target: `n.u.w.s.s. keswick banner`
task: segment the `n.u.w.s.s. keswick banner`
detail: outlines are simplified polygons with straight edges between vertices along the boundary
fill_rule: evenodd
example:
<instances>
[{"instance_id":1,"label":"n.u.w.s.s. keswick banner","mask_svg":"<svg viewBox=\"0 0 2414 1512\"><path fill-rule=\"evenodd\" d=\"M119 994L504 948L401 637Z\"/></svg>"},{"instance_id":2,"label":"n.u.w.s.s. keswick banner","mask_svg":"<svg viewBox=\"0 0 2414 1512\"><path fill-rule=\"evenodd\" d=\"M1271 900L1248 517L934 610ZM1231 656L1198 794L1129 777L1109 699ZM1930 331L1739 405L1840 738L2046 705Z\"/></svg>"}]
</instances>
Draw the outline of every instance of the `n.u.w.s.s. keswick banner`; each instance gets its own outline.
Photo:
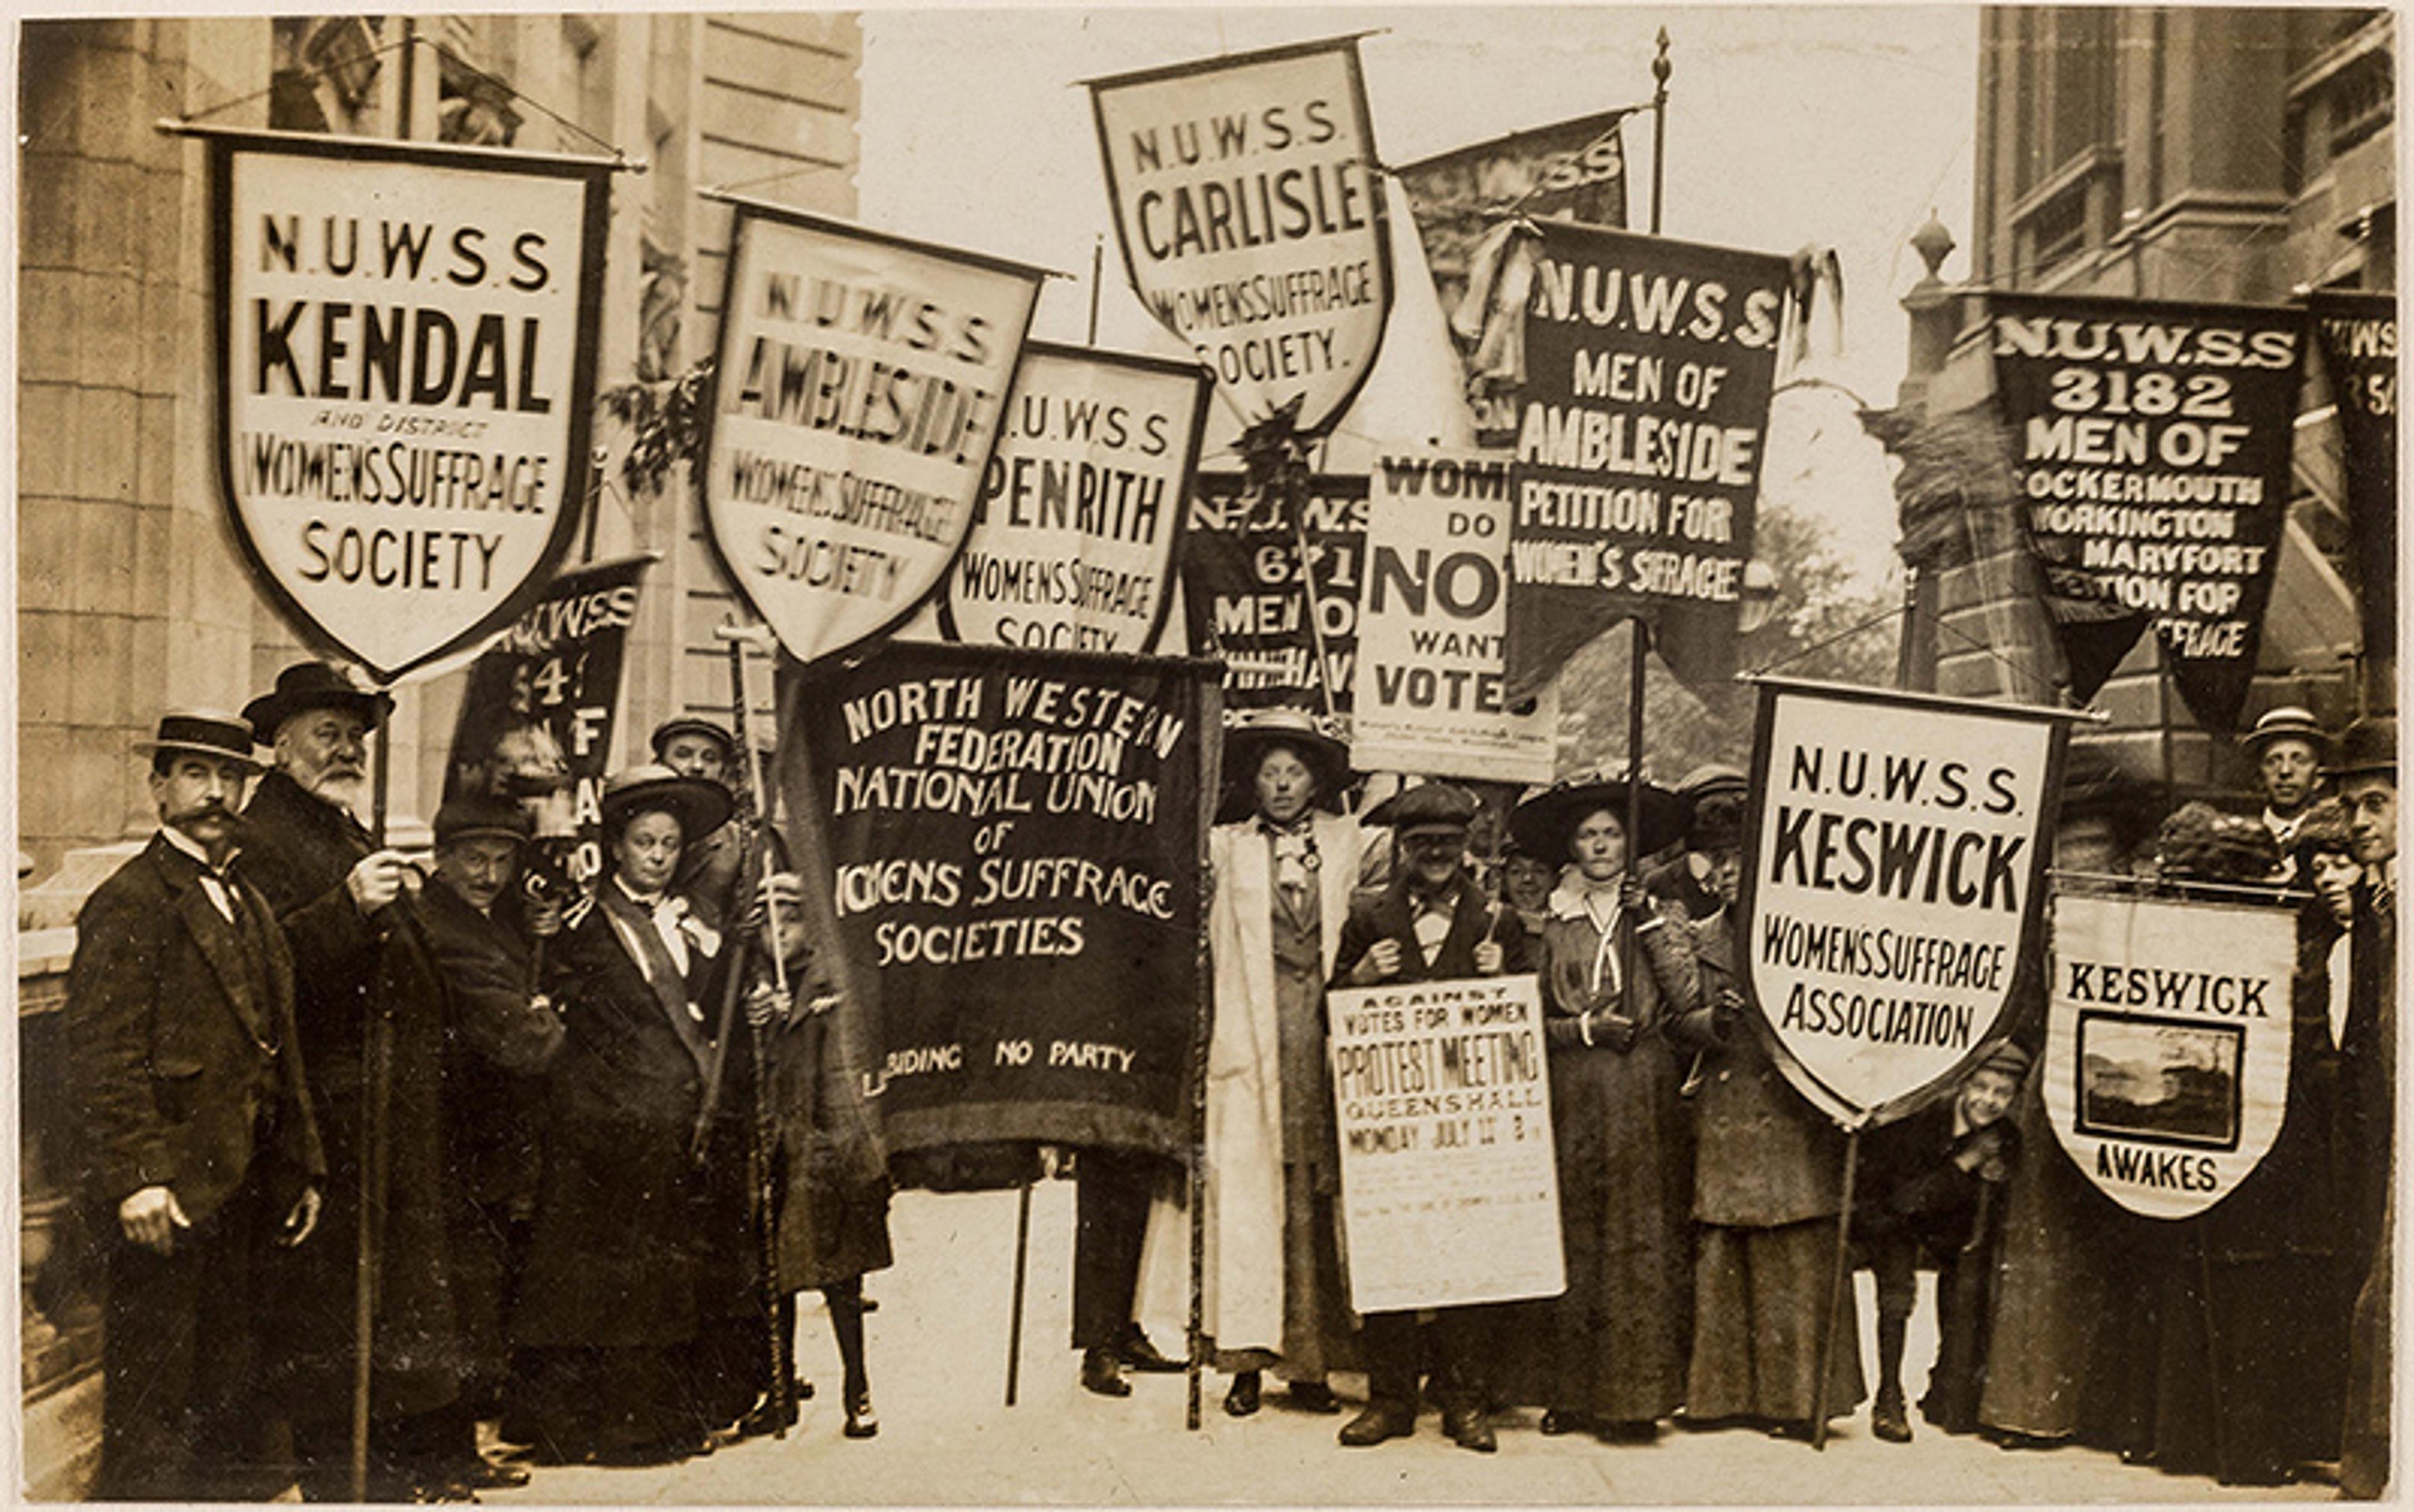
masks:
<instances>
[{"instance_id":1,"label":"n.u.w.s.s. keswick banner","mask_svg":"<svg viewBox=\"0 0 2414 1512\"><path fill-rule=\"evenodd\" d=\"M1313 474L1300 497L1296 521L1279 490L1251 491L1244 473L1199 473L1180 561L1188 644L1196 653L1219 655L1226 664L1225 696L1229 708L1294 707L1317 713L1350 711L1357 643L1357 617L1367 527L1368 480L1363 476ZM1304 575L1314 591L1303 592Z\"/></svg>"},{"instance_id":2,"label":"n.u.w.s.s. keswick banner","mask_svg":"<svg viewBox=\"0 0 2414 1512\"><path fill-rule=\"evenodd\" d=\"M2055 898L2048 1039L2041 1067L2046 1112L2058 1142L2087 1178L2122 1206L2153 1219L2184 1219L2206 1210L2233 1192L2274 1145L2287 1114L2293 1017L2291 991L2296 961L2296 914L2286 906L2064 894Z\"/></svg>"},{"instance_id":3,"label":"n.u.w.s.s. keswick banner","mask_svg":"<svg viewBox=\"0 0 2414 1512\"><path fill-rule=\"evenodd\" d=\"M2307 302L2336 411L2343 442L2347 512L2357 576L2365 657L2392 659L2395 656L2397 559L2396 296L2389 293L2315 292Z\"/></svg>"},{"instance_id":4,"label":"n.u.w.s.s. keswick banner","mask_svg":"<svg viewBox=\"0 0 2414 1512\"><path fill-rule=\"evenodd\" d=\"M1126 74L1090 82L1094 111L1120 244L1132 287L1158 321L1195 349L1235 413L1251 425L1296 403L1295 428L1319 433L1345 411L1374 366L1393 294L1384 204L1355 37L1342 37Z\"/></svg>"},{"instance_id":5,"label":"n.u.w.s.s. keswick banner","mask_svg":"<svg viewBox=\"0 0 2414 1512\"><path fill-rule=\"evenodd\" d=\"M2305 322L2302 310L2039 295L1989 295L1994 374L2020 494L2018 515L2040 571L2046 603L2058 626L2075 697L2091 698L2148 625L2157 631L2181 695L2200 725L2224 732L2234 726L2252 677L2287 502Z\"/></svg>"},{"instance_id":6,"label":"n.u.w.s.s. keswick banner","mask_svg":"<svg viewBox=\"0 0 2414 1512\"><path fill-rule=\"evenodd\" d=\"M1153 651L1171 597L1174 553L1184 521L1209 389L1207 375L1194 365L1035 342L1027 345L1004 413L998 447L988 467L964 549L947 574L936 615L945 638L960 642L1135 653Z\"/></svg>"},{"instance_id":7,"label":"n.u.w.s.s. keswick banner","mask_svg":"<svg viewBox=\"0 0 2414 1512\"><path fill-rule=\"evenodd\" d=\"M220 393L218 444L222 493L233 532L263 591L305 636L357 663L382 683L464 648L508 623L540 588L576 531L592 409L610 162L335 138L232 134L211 138Z\"/></svg>"},{"instance_id":8,"label":"n.u.w.s.s. keswick banner","mask_svg":"<svg viewBox=\"0 0 2414 1512\"><path fill-rule=\"evenodd\" d=\"M856 978L874 992L886 1139L895 1149L1004 1140L1177 1150L1185 1146L1184 1075L1199 999L1200 703L1215 668L1203 662L899 641L809 681L797 704L828 830L836 914Z\"/></svg>"},{"instance_id":9,"label":"n.u.w.s.s. keswick banner","mask_svg":"<svg viewBox=\"0 0 2414 1512\"><path fill-rule=\"evenodd\" d=\"M1506 693L1513 699L1533 696L1580 649L1616 621L1638 616L1653 626L1663 660L1695 682L1729 675L1745 568L1751 555L1763 451L1789 277L1783 258L1544 220L1525 321L1526 376L1514 454Z\"/></svg>"},{"instance_id":10,"label":"n.u.w.s.s. keswick banner","mask_svg":"<svg viewBox=\"0 0 2414 1512\"><path fill-rule=\"evenodd\" d=\"M933 591L966 537L1043 274L1030 267L893 237L787 209L737 202L701 493L708 540L733 586L795 657L809 664L896 628Z\"/></svg>"},{"instance_id":11,"label":"n.u.w.s.s. keswick banner","mask_svg":"<svg viewBox=\"0 0 2414 1512\"><path fill-rule=\"evenodd\" d=\"M1984 1055L2008 1028L2023 964L2033 962L2067 726L2064 713L1849 687L1769 681L1761 684L1736 954L1778 1065L1800 1092L1840 1122L1885 1121L1910 1111Z\"/></svg>"}]
</instances>

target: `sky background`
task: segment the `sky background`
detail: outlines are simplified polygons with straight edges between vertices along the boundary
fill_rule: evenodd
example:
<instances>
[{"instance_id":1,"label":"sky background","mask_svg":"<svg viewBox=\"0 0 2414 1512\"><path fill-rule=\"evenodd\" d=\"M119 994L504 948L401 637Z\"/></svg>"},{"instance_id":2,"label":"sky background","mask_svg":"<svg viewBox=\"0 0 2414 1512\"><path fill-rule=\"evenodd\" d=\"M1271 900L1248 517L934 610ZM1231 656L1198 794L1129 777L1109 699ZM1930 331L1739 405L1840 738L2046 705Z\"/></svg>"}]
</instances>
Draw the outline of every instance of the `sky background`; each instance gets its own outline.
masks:
<instances>
[{"instance_id":1,"label":"sky background","mask_svg":"<svg viewBox=\"0 0 2414 1512\"><path fill-rule=\"evenodd\" d=\"M1654 33L1664 23L1672 39L1664 233L1783 254L1810 243L1836 247L1845 275L1840 354L1823 314L1812 358L1790 376L1828 379L1877 405L1890 404L1902 373L1906 322L1895 300L1922 272L1907 239L1933 210L1966 243L1975 103L1977 10L1967 7L1316 7L1122 10L874 10L864 15L859 217L869 225L1036 263L1074 276L1049 282L1033 335L1075 342L1084 337L1095 241L1106 237L1099 344L1180 356L1185 349L1149 318L1124 279L1083 79L1354 31L1378 30L1360 43L1377 145L1386 161L1405 162L1516 130L1650 98ZM1888 464L1835 392L1811 387L1778 396L1764 472L1764 494L1825 519L1839 551L1871 586L1899 580ZM1344 427L1384 429L1386 368L1438 366L1430 350L1402 337L1397 314L1372 382ZM1646 225L1651 145L1647 112L1627 130L1632 222ZM1436 305L1403 271L1398 300ZM1951 280L1967 265L1958 249L1944 268Z\"/></svg>"}]
</instances>

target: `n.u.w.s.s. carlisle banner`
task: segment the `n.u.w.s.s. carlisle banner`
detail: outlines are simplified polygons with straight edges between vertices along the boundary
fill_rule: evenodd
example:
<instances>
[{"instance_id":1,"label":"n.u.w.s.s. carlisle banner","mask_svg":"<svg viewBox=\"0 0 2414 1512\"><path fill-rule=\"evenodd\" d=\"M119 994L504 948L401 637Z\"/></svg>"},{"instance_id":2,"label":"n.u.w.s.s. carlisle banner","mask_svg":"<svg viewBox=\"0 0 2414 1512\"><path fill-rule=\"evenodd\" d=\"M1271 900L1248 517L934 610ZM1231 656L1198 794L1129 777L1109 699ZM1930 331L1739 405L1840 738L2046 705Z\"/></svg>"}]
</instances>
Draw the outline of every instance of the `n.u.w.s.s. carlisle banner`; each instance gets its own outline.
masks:
<instances>
[{"instance_id":1,"label":"n.u.w.s.s. carlisle banner","mask_svg":"<svg viewBox=\"0 0 2414 1512\"><path fill-rule=\"evenodd\" d=\"M1216 668L1201 661L894 641L854 663L834 663L795 699L828 831L836 917L858 984L868 983L880 1039L885 1137L893 1149L1004 1140L1142 1147L1171 1154L1185 1146L1185 1062L1198 1024L1202 701Z\"/></svg>"},{"instance_id":2,"label":"n.u.w.s.s. carlisle banner","mask_svg":"<svg viewBox=\"0 0 2414 1512\"><path fill-rule=\"evenodd\" d=\"M1043 274L1031 267L894 237L776 206L737 201L702 487L707 536L731 583L794 656L810 664L897 627L933 591L964 541L999 433L1002 412Z\"/></svg>"},{"instance_id":3,"label":"n.u.w.s.s. carlisle banner","mask_svg":"<svg viewBox=\"0 0 2414 1512\"><path fill-rule=\"evenodd\" d=\"M2023 963L2032 963L2068 718L2062 712L1840 686L1768 681L1760 688L1737 952L1753 1002L1779 1065L1795 1087L1840 1122L1885 1121L1910 1111L1983 1055L2008 1028Z\"/></svg>"},{"instance_id":4,"label":"n.u.w.s.s. carlisle banner","mask_svg":"<svg viewBox=\"0 0 2414 1512\"><path fill-rule=\"evenodd\" d=\"M2184 1219L2208 1209L2234 1191L2273 1145L2287 1114L2297 916L2289 907L2063 893L2055 898L2048 1039L2041 1067L2046 1112L2060 1145L2092 1183L2130 1211L2156 1219Z\"/></svg>"},{"instance_id":5,"label":"n.u.w.s.s. carlisle banner","mask_svg":"<svg viewBox=\"0 0 2414 1512\"><path fill-rule=\"evenodd\" d=\"M334 138L235 133L212 137L222 493L233 531L263 591L302 634L389 682L502 628L541 587L575 532L588 456L611 162Z\"/></svg>"},{"instance_id":6,"label":"n.u.w.s.s. carlisle banner","mask_svg":"<svg viewBox=\"0 0 2414 1512\"><path fill-rule=\"evenodd\" d=\"M1119 239L1132 287L1158 321L1195 349L1237 415L1252 424L1296 404L1295 429L1319 433L1345 411L1374 366L1393 298L1385 205L1354 36L1221 57L1091 82L1094 111Z\"/></svg>"},{"instance_id":7,"label":"n.u.w.s.s. carlisle banner","mask_svg":"<svg viewBox=\"0 0 2414 1512\"><path fill-rule=\"evenodd\" d=\"M1386 455L1378 459L1367 518L1366 561L1359 614L1351 745L1354 762L1367 770L1402 771L1474 779L1545 783L1552 777L1557 751L1558 703L1556 683L1524 706L1512 709L1501 696L1511 477L1505 457L1432 451Z\"/></svg>"},{"instance_id":8,"label":"n.u.w.s.s. carlisle banner","mask_svg":"<svg viewBox=\"0 0 2414 1512\"><path fill-rule=\"evenodd\" d=\"M2200 725L2218 731L2233 728L2252 679L2287 502L2306 317L2296 309L2038 295L1988 295L1994 373L2021 498L2018 513L2066 656L2074 697L2091 698L2148 625L2158 633L2182 696Z\"/></svg>"},{"instance_id":9,"label":"n.u.w.s.s. carlisle banner","mask_svg":"<svg viewBox=\"0 0 2414 1512\"><path fill-rule=\"evenodd\" d=\"M1357 642L1357 616L1367 528L1368 479L1362 475L1317 474L1308 478L1296 520L1279 490L1252 490L1244 473L1202 472L1197 478L1180 562L1188 644L1197 653L1216 655L1226 663L1225 694L1229 709L1284 707L1343 714L1349 712Z\"/></svg>"},{"instance_id":10,"label":"n.u.w.s.s. carlisle banner","mask_svg":"<svg viewBox=\"0 0 2414 1512\"><path fill-rule=\"evenodd\" d=\"M1194 365L1036 342L1027 344L1003 417L998 445L986 472L965 547L948 572L936 608L944 637L960 642L1144 654L1154 650L1171 597L1174 552L1184 521L1209 391L1208 376Z\"/></svg>"}]
</instances>

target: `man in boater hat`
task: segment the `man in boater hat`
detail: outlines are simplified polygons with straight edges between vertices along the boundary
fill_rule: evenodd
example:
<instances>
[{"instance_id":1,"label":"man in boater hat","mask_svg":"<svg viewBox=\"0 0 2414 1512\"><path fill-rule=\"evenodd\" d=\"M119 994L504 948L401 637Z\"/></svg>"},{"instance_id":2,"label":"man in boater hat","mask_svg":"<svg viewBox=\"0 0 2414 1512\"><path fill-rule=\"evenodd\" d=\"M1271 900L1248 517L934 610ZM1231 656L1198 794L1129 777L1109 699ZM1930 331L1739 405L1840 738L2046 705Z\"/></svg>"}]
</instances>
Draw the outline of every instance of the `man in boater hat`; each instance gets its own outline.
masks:
<instances>
[{"instance_id":1,"label":"man in boater hat","mask_svg":"<svg viewBox=\"0 0 2414 1512\"><path fill-rule=\"evenodd\" d=\"M2322 765L2329 753L2330 740L2307 709L2287 705L2262 714L2242 745L2256 762L2258 785L2264 802L2260 819L2283 852L2284 877L2293 878L2302 869L2296 847L2297 826L2322 788Z\"/></svg>"}]
</instances>

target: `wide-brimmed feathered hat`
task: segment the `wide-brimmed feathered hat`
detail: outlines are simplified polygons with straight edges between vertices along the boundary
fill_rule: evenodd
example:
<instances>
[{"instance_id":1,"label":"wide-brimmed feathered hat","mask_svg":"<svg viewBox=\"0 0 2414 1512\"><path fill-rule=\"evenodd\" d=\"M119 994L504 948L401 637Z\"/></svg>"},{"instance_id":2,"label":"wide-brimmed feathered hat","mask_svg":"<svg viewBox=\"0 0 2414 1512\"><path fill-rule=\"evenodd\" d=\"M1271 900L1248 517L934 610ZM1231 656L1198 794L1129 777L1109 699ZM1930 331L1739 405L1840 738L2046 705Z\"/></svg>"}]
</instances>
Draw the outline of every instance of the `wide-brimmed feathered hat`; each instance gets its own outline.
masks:
<instances>
[{"instance_id":1,"label":"wide-brimmed feathered hat","mask_svg":"<svg viewBox=\"0 0 2414 1512\"><path fill-rule=\"evenodd\" d=\"M683 777L666 767L650 763L629 768L607 778L600 802L605 831L615 831L629 816L645 812L666 812L680 822L683 841L691 844L727 822L734 806L730 794L718 785L702 779Z\"/></svg>"},{"instance_id":2,"label":"wide-brimmed feathered hat","mask_svg":"<svg viewBox=\"0 0 2414 1512\"><path fill-rule=\"evenodd\" d=\"M388 695L361 690L339 669L323 662L308 661L289 666L278 674L272 691L250 701L242 711L258 745L274 745L278 729L291 717L314 709L335 708L357 713L373 729L391 711L394 701Z\"/></svg>"},{"instance_id":3,"label":"wide-brimmed feathered hat","mask_svg":"<svg viewBox=\"0 0 2414 1512\"><path fill-rule=\"evenodd\" d=\"M1615 814L1623 827L1627 821L1630 783L1621 775L1594 773L1563 781L1521 802L1509 817L1511 830L1519 846L1537 857L1565 860L1574 828L1587 814L1603 809ZM1627 837L1633 855L1647 856L1662 849L1684 835L1687 806L1676 794L1646 781L1641 787L1640 835Z\"/></svg>"},{"instance_id":4,"label":"wide-brimmed feathered hat","mask_svg":"<svg viewBox=\"0 0 2414 1512\"><path fill-rule=\"evenodd\" d=\"M1258 769L1269 752L1278 747L1291 749L1318 778L1318 805L1337 812L1349 778L1349 747L1323 729L1307 711L1285 707L1244 711L1227 726L1223 740L1224 795L1217 813L1218 822L1234 822L1246 816L1254 806L1254 784Z\"/></svg>"}]
</instances>

